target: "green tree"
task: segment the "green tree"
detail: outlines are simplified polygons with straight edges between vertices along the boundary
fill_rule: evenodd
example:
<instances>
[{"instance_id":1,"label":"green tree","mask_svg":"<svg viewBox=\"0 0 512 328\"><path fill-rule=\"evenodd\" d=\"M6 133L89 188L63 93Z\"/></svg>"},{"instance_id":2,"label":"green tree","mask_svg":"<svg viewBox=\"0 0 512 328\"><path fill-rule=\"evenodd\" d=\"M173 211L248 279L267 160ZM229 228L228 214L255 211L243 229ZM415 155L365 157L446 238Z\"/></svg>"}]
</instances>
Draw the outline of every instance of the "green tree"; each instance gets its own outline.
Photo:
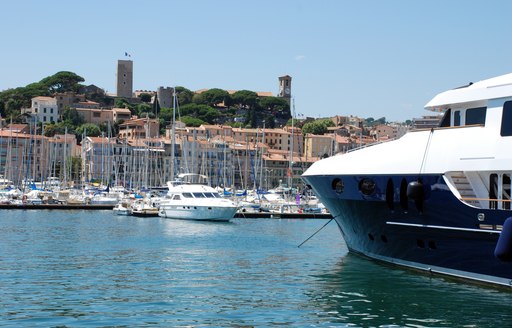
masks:
<instances>
[{"instance_id":1,"label":"green tree","mask_svg":"<svg viewBox=\"0 0 512 328\"><path fill-rule=\"evenodd\" d=\"M194 127L198 127L206 123L200 119L188 116L185 116L181 117L181 122L182 122L187 126Z\"/></svg>"},{"instance_id":2,"label":"green tree","mask_svg":"<svg viewBox=\"0 0 512 328\"><path fill-rule=\"evenodd\" d=\"M61 71L51 76L45 78L40 81L40 83L46 86L51 93L71 91L77 92L79 87L79 82L85 82L84 78L72 72L65 71Z\"/></svg>"},{"instance_id":3,"label":"green tree","mask_svg":"<svg viewBox=\"0 0 512 328\"><path fill-rule=\"evenodd\" d=\"M95 124L91 123L85 123L76 128L76 133L81 134L79 135L84 135L92 137L96 137L100 136L102 131L101 131L99 126Z\"/></svg>"},{"instance_id":4,"label":"green tree","mask_svg":"<svg viewBox=\"0 0 512 328\"><path fill-rule=\"evenodd\" d=\"M197 104L202 104L210 106L214 106L220 103L225 103L225 104L230 102L230 96L228 92L224 90L215 88L205 91L193 98L193 101Z\"/></svg>"},{"instance_id":5,"label":"green tree","mask_svg":"<svg viewBox=\"0 0 512 328\"><path fill-rule=\"evenodd\" d=\"M259 105L262 109L266 109L272 113L273 117L287 119L291 118L290 107L288 103L285 99L277 97L263 97L259 99Z\"/></svg>"},{"instance_id":6,"label":"green tree","mask_svg":"<svg viewBox=\"0 0 512 328\"><path fill-rule=\"evenodd\" d=\"M178 105L181 106L192 103L192 101L194 94L191 90L185 88L180 86L175 87L175 88L177 95L178 101Z\"/></svg>"},{"instance_id":7,"label":"green tree","mask_svg":"<svg viewBox=\"0 0 512 328\"><path fill-rule=\"evenodd\" d=\"M142 93L138 95L140 96L139 97L142 102L147 103L151 102L152 96L151 94L147 93Z\"/></svg>"},{"instance_id":8,"label":"green tree","mask_svg":"<svg viewBox=\"0 0 512 328\"><path fill-rule=\"evenodd\" d=\"M258 100L258 96L256 92L251 91L247 90L240 90L231 95L232 103L234 104L238 104L240 108L241 107L250 108L255 108L257 104Z\"/></svg>"},{"instance_id":9,"label":"green tree","mask_svg":"<svg viewBox=\"0 0 512 328\"><path fill-rule=\"evenodd\" d=\"M69 121L74 127L79 126L84 123L84 119L82 115L81 116L75 108L65 108L62 114L62 120L65 121Z\"/></svg>"},{"instance_id":10,"label":"green tree","mask_svg":"<svg viewBox=\"0 0 512 328\"><path fill-rule=\"evenodd\" d=\"M57 134L65 134L66 132L69 134L75 134L75 127L72 123L68 121L67 121L62 122L45 124L43 134L48 137L52 137Z\"/></svg>"},{"instance_id":11,"label":"green tree","mask_svg":"<svg viewBox=\"0 0 512 328\"><path fill-rule=\"evenodd\" d=\"M327 133L327 128L330 127L334 126L334 122L332 120L328 119L321 119L311 122L305 123L303 127L302 128L302 133L305 135L309 133L311 134L320 135Z\"/></svg>"},{"instance_id":12,"label":"green tree","mask_svg":"<svg viewBox=\"0 0 512 328\"><path fill-rule=\"evenodd\" d=\"M146 117L146 114L148 114L148 116L153 116L154 118L153 108L151 105L144 103L143 103L135 106L135 110L137 115L140 117Z\"/></svg>"}]
</instances>

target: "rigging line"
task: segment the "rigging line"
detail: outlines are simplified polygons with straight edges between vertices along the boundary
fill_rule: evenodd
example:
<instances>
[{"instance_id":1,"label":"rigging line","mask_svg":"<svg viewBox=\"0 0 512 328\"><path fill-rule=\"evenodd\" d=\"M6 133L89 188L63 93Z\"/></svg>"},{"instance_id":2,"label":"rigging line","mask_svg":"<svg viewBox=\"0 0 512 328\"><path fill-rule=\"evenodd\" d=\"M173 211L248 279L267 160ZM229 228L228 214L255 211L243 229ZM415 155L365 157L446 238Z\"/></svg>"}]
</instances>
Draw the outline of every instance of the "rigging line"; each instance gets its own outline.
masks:
<instances>
[{"instance_id":1,"label":"rigging line","mask_svg":"<svg viewBox=\"0 0 512 328\"><path fill-rule=\"evenodd\" d=\"M319 232L333 220L335 218L332 218L319 229L309 237L305 240L299 245L298 244L298 248L299 248L305 243L309 240Z\"/></svg>"},{"instance_id":2,"label":"rigging line","mask_svg":"<svg viewBox=\"0 0 512 328\"><path fill-rule=\"evenodd\" d=\"M423 170L424 165L426 161L427 155L430 145L433 134L434 133L434 129L432 128L429 135L426 147L424 153L420 168L419 173L420 176Z\"/></svg>"}]
</instances>

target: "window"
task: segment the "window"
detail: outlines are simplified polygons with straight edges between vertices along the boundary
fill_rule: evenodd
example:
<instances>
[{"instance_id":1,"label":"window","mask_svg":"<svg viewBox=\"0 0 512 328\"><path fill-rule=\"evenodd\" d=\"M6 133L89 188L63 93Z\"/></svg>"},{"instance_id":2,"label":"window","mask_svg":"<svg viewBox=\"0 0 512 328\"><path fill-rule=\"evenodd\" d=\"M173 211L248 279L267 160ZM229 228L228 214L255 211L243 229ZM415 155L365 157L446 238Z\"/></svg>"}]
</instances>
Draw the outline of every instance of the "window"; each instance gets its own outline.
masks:
<instances>
[{"instance_id":1,"label":"window","mask_svg":"<svg viewBox=\"0 0 512 328\"><path fill-rule=\"evenodd\" d=\"M45 107L43 112L46 113L47 113L47 109Z\"/></svg>"},{"instance_id":2,"label":"window","mask_svg":"<svg viewBox=\"0 0 512 328\"><path fill-rule=\"evenodd\" d=\"M465 117L465 125L485 124L486 112L486 107L480 107L476 108L471 108L466 110Z\"/></svg>"},{"instance_id":3,"label":"window","mask_svg":"<svg viewBox=\"0 0 512 328\"><path fill-rule=\"evenodd\" d=\"M450 126L451 110L452 109L447 109L439 125L439 127L448 127Z\"/></svg>"},{"instance_id":4,"label":"window","mask_svg":"<svg viewBox=\"0 0 512 328\"><path fill-rule=\"evenodd\" d=\"M101 113L99 113L95 112L94 114L93 112L93 117L101 117Z\"/></svg>"},{"instance_id":5,"label":"window","mask_svg":"<svg viewBox=\"0 0 512 328\"><path fill-rule=\"evenodd\" d=\"M512 101L508 101L504 103L502 116L501 131L501 136L512 136Z\"/></svg>"},{"instance_id":6,"label":"window","mask_svg":"<svg viewBox=\"0 0 512 328\"><path fill-rule=\"evenodd\" d=\"M455 111L454 112L454 121L453 126L460 126L461 122L461 114L459 110Z\"/></svg>"},{"instance_id":7,"label":"window","mask_svg":"<svg viewBox=\"0 0 512 328\"><path fill-rule=\"evenodd\" d=\"M50 109L50 113L54 114L52 113L54 113L54 109L52 108Z\"/></svg>"}]
</instances>

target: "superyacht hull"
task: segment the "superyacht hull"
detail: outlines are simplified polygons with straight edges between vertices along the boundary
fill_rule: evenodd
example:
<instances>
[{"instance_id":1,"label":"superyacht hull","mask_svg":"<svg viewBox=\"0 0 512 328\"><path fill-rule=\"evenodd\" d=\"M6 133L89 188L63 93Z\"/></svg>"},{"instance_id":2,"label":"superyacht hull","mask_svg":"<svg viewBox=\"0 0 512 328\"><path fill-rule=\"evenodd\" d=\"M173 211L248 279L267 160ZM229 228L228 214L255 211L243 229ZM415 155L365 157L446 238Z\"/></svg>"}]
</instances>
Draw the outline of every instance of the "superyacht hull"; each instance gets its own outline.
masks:
<instances>
[{"instance_id":1,"label":"superyacht hull","mask_svg":"<svg viewBox=\"0 0 512 328\"><path fill-rule=\"evenodd\" d=\"M359 193L351 195L347 189L360 190L355 186L351 186L351 182L357 186L362 179L357 176L341 176L307 177L306 181L317 188L318 193L325 195L321 200L330 210L340 229L348 248L353 252L381 261L434 273L438 273L482 282L510 286L512 282L512 264L501 260L494 256L504 221L511 215L510 211L502 211L478 208L462 202L454 196L444 181L443 176L439 175L422 176L423 186L426 192L424 201L420 204L411 199L407 199L406 186L418 177L399 175L368 176L375 184L376 191L372 196L362 197ZM333 179L343 179L345 194L343 199L331 187Z\"/></svg>"}]
</instances>

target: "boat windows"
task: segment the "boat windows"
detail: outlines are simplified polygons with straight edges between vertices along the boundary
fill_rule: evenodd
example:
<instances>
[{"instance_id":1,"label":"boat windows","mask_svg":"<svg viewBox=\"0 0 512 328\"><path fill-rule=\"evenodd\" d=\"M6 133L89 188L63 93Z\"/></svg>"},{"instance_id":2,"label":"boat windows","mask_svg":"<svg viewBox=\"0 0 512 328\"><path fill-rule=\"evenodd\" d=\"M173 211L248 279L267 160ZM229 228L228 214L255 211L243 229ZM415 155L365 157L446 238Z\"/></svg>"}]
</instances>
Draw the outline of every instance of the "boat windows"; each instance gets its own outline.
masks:
<instances>
[{"instance_id":1,"label":"boat windows","mask_svg":"<svg viewBox=\"0 0 512 328\"><path fill-rule=\"evenodd\" d=\"M333 190L335 190L338 194L342 193L344 189L344 185L342 180L338 178L335 178L332 182L331 186Z\"/></svg>"},{"instance_id":2,"label":"boat windows","mask_svg":"<svg viewBox=\"0 0 512 328\"><path fill-rule=\"evenodd\" d=\"M203 193L195 192L193 193L192 193L195 199L196 198L205 198L204 194Z\"/></svg>"},{"instance_id":3,"label":"boat windows","mask_svg":"<svg viewBox=\"0 0 512 328\"><path fill-rule=\"evenodd\" d=\"M485 124L486 112L486 107L478 107L476 108L470 108L466 110L465 115L465 125L470 125Z\"/></svg>"},{"instance_id":4,"label":"boat windows","mask_svg":"<svg viewBox=\"0 0 512 328\"><path fill-rule=\"evenodd\" d=\"M173 194L172 200L180 200L181 198L179 194L175 194L174 196Z\"/></svg>"},{"instance_id":5,"label":"boat windows","mask_svg":"<svg viewBox=\"0 0 512 328\"><path fill-rule=\"evenodd\" d=\"M492 209L497 209L497 201L493 201L498 198L497 197L498 193L498 175L496 174L491 174L489 178L489 200L490 198L489 204L489 208Z\"/></svg>"},{"instance_id":6,"label":"boat windows","mask_svg":"<svg viewBox=\"0 0 512 328\"><path fill-rule=\"evenodd\" d=\"M460 110L456 110L458 111L454 111L453 127L454 126L460 126L461 124L461 114Z\"/></svg>"},{"instance_id":7,"label":"boat windows","mask_svg":"<svg viewBox=\"0 0 512 328\"><path fill-rule=\"evenodd\" d=\"M211 193L205 193L203 194L207 197L205 198L215 198L215 196Z\"/></svg>"},{"instance_id":8,"label":"boat windows","mask_svg":"<svg viewBox=\"0 0 512 328\"><path fill-rule=\"evenodd\" d=\"M503 177L502 187L502 191L503 209L508 210L510 210L510 206L511 196L510 198L511 190L511 175L509 174L504 174Z\"/></svg>"},{"instance_id":9,"label":"boat windows","mask_svg":"<svg viewBox=\"0 0 512 328\"><path fill-rule=\"evenodd\" d=\"M373 194L375 192L376 186L375 182L372 179L368 178L363 178L359 183L359 189L364 195L369 196Z\"/></svg>"},{"instance_id":10,"label":"boat windows","mask_svg":"<svg viewBox=\"0 0 512 328\"><path fill-rule=\"evenodd\" d=\"M184 193L182 194L184 198L193 198L192 194L190 193Z\"/></svg>"},{"instance_id":11,"label":"boat windows","mask_svg":"<svg viewBox=\"0 0 512 328\"><path fill-rule=\"evenodd\" d=\"M451 118L451 109L447 109L445 112L443 117L441 121L440 122L439 127L448 127L450 126Z\"/></svg>"},{"instance_id":12,"label":"boat windows","mask_svg":"<svg viewBox=\"0 0 512 328\"><path fill-rule=\"evenodd\" d=\"M512 101L508 101L504 103L502 115L501 130L501 136L512 136Z\"/></svg>"}]
</instances>

